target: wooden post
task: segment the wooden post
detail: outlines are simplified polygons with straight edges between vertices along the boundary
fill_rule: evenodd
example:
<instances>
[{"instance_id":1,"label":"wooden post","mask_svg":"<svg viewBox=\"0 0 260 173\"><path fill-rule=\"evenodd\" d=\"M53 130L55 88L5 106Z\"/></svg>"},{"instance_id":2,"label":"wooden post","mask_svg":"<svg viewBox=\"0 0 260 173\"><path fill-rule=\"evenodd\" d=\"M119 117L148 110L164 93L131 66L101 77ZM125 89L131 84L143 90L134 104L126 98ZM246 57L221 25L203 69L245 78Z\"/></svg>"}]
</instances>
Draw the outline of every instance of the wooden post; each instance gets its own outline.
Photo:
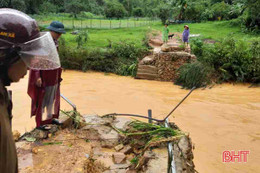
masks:
<instances>
[{"instance_id":1,"label":"wooden post","mask_svg":"<svg viewBox=\"0 0 260 173\"><path fill-rule=\"evenodd\" d=\"M100 19L100 30L101 28L101 17Z\"/></svg>"},{"instance_id":2,"label":"wooden post","mask_svg":"<svg viewBox=\"0 0 260 173\"><path fill-rule=\"evenodd\" d=\"M112 27L112 22L110 18L110 30Z\"/></svg>"}]
</instances>

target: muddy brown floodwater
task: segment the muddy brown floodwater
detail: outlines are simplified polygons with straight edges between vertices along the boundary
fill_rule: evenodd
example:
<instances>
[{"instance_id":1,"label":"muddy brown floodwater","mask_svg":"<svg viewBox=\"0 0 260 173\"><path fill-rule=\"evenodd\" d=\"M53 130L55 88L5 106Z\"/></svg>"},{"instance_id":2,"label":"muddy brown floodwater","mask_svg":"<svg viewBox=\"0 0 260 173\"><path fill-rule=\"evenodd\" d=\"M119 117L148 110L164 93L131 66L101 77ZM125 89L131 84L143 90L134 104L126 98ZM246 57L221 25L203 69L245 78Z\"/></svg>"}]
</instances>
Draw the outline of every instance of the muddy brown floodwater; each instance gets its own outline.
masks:
<instances>
[{"instance_id":1,"label":"muddy brown floodwater","mask_svg":"<svg viewBox=\"0 0 260 173\"><path fill-rule=\"evenodd\" d=\"M191 96L176 110L170 120L176 122L182 130L189 132L192 139L195 144L194 159L197 170L201 173L253 173L260 172L260 92L260 88L249 88L248 84L242 85L223 84L218 85L211 89L199 89L193 92ZM164 82L141 80L136 80L130 77L123 77L110 74L91 72L85 73L73 71L67 71L62 74L63 80L61 88L61 92L73 102L77 105L78 110L83 114L95 114L102 115L108 113L130 113L147 115L147 109L153 109L153 117L162 118L189 92L169 82ZM27 87L28 76L19 83L15 84L8 88L13 90L14 113L13 125L13 129L22 132L31 130L35 125L34 119L30 119L30 100L26 93ZM250 152L247 163L222 163L222 153L226 150L249 150ZM66 103L62 102L61 109L72 110Z\"/></svg>"}]
</instances>

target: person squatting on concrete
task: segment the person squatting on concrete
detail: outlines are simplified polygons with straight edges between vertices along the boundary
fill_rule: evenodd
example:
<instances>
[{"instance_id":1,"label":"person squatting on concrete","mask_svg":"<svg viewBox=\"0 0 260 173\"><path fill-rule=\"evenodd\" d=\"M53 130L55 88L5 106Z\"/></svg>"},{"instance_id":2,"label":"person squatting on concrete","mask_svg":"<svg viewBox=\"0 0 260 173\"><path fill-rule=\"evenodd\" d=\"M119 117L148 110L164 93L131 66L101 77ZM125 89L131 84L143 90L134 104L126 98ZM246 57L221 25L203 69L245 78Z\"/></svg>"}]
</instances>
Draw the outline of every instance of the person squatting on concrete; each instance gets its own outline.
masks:
<instances>
[{"instance_id":1,"label":"person squatting on concrete","mask_svg":"<svg viewBox=\"0 0 260 173\"><path fill-rule=\"evenodd\" d=\"M58 68L54 68L47 70L31 69L30 71L28 89L28 93L32 100L31 109L31 116L36 116L36 128L43 130L48 130L51 128L46 124L56 124L60 125L62 124L58 121L60 108L60 90L61 74L62 70L59 66ZM62 34L65 34L64 26L61 22L53 21L48 28L58 51L58 40Z\"/></svg>"},{"instance_id":2,"label":"person squatting on concrete","mask_svg":"<svg viewBox=\"0 0 260 173\"><path fill-rule=\"evenodd\" d=\"M7 86L14 82L19 82L19 80L25 76L27 72L27 68L42 70L47 70L56 68L60 68L60 60L54 43L50 33L40 33L36 21L27 15L17 10L2 8L0 11L0 173L17 173L18 171L17 155L11 129L11 119L10 121L12 105L6 87Z\"/></svg>"}]
</instances>

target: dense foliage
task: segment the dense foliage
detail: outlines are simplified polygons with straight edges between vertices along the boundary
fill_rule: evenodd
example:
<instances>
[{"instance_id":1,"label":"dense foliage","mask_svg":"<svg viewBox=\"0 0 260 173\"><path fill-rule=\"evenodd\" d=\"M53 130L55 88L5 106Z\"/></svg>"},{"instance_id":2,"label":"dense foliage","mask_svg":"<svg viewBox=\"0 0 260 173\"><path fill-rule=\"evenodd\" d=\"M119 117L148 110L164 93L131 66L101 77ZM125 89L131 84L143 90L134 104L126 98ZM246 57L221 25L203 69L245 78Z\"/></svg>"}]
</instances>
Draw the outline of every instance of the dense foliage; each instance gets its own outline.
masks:
<instances>
[{"instance_id":1,"label":"dense foliage","mask_svg":"<svg viewBox=\"0 0 260 173\"><path fill-rule=\"evenodd\" d=\"M128 75L135 76L136 74L138 58L142 58L146 54L148 50L143 46L137 46L133 43L124 41L115 43L111 43L111 45L105 49L97 48L88 49L85 47L81 47L78 49L72 49L68 46L67 46L65 41L62 38L59 50L59 54L61 59L62 67L66 69L82 70L83 71L92 70L104 72L108 72L115 73L121 75Z\"/></svg>"},{"instance_id":2,"label":"dense foliage","mask_svg":"<svg viewBox=\"0 0 260 173\"><path fill-rule=\"evenodd\" d=\"M181 85L185 88L189 88L190 89L194 87L196 87L196 88L205 86L211 82L212 73L213 71L211 67L206 64L196 61L194 62L185 64L178 69L179 75L175 82L175 84Z\"/></svg>"},{"instance_id":3,"label":"dense foliage","mask_svg":"<svg viewBox=\"0 0 260 173\"><path fill-rule=\"evenodd\" d=\"M80 12L88 12L97 15L102 15L111 18L111 17L120 18L125 16L148 17L160 17L164 23L167 19L172 20L178 20L195 21L197 22L207 20L226 20L237 19L237 24L243 24L242 26L247 30L259 32L260 19L260 15L259 11L260 7L260 0L182 0L142 0L144 1L136 0L60 0L0 0L0 7L9 7L18 9L30 14L51 13L57 13L68 12L72 14L76 17Z\"/></svg>"},{"instance_id":4,"label":"dense foliage","mask_svg":"<svg viewBox=\"0 0 260 173\"><path fill-rule=\"evenodd\" d=\"M236 40L230 36L230 37L211 45L207 44L204 44L202 40L198 39L193 39L191 44L192 52L198 57L197 61L183 65L179 70L179 75L175 83L181 85L186 88L201 87L206 85L213 81L216 82L225 82L229 81L236 82L245 82L260 83L260 40L254 40L249 44L245 42L240 40Z\"/></svg>"}]
</instances>

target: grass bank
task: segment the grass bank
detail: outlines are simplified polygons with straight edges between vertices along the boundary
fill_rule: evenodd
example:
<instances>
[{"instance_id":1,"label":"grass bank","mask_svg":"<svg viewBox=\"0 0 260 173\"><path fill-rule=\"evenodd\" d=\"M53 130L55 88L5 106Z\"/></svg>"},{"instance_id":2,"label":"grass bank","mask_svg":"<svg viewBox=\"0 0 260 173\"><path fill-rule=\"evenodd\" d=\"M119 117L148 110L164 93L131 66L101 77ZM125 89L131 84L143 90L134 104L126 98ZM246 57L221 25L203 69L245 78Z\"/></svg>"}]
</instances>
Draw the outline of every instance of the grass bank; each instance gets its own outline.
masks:
<instances>
[{"instance_id":1,"label":"grass bank","mask_svg":"<svg viewBox=\"0 0 260 173\"><path fill-rule=\"evenodd\" d=\"M150 26L146 26L130 28L108 29L83 29L88 31L89 35L89 40L85 47L92 48L103 48L107 47L110 43L110 41L114 42L123 41L133 42L138 46L142 45L142 41L146 32L150 30L156 30L161 31L163 27L158 21L156 24ZM218 22L196 23L188 24L190 27L190 34L200 34L202 39L212 39L218 41L231 36L235 39L244 41L249 42L255 39L260 39L260 35L253 34L249 33L243 33L240 28L235 26L231 26L230 22L226 21L222 21ZM70 46L75 47L76 45L76 36L69 33L73 30L69 30L67 35L62 35L66 41ZM169 25L170 32L182 32L184 24Z\"/></svg>"},{"instance_id":2,"label":"grass bank","mask_svg":"<svg viewBox=\"0 0 260 173\"><path fill-rule=\"evenodd\" d=\"M192 23L188 24L190 28L190 34L200 34L203 39L212 39L218 41L225 38L230 36L231 35L237 40L242 40L249 41L256 38L260 39L260 35L250 33L246 33L242 32L240 27L238 26L232 26L230 21L213 21L215 22L196 23ZM183 32L183 26L186 25L186 24L175 24L169 26L170 32ZM162 30L162 26L158 24L153 26L152 27L152 28L158 30Z\"/></svg>"},{"instance_id":3,"label":"grass bank","mask_svg":"<svg viewBox=\"0 0 260 173\"><path fill-rule=\"evenodd\" d=\"M134 42L137 46L141 46L142 45L142 41L146 33L149 29L149 27L140 27L136 28L131 28L111 29L88 29L87 32L88 30L89 39L85 46L87 48L104 48L109 46L110 42L117 42L121 41ZM72 47L77 47L76 36L69 33L62 36L65 40L68 45Z\"/></svg>"}]
</instances>

